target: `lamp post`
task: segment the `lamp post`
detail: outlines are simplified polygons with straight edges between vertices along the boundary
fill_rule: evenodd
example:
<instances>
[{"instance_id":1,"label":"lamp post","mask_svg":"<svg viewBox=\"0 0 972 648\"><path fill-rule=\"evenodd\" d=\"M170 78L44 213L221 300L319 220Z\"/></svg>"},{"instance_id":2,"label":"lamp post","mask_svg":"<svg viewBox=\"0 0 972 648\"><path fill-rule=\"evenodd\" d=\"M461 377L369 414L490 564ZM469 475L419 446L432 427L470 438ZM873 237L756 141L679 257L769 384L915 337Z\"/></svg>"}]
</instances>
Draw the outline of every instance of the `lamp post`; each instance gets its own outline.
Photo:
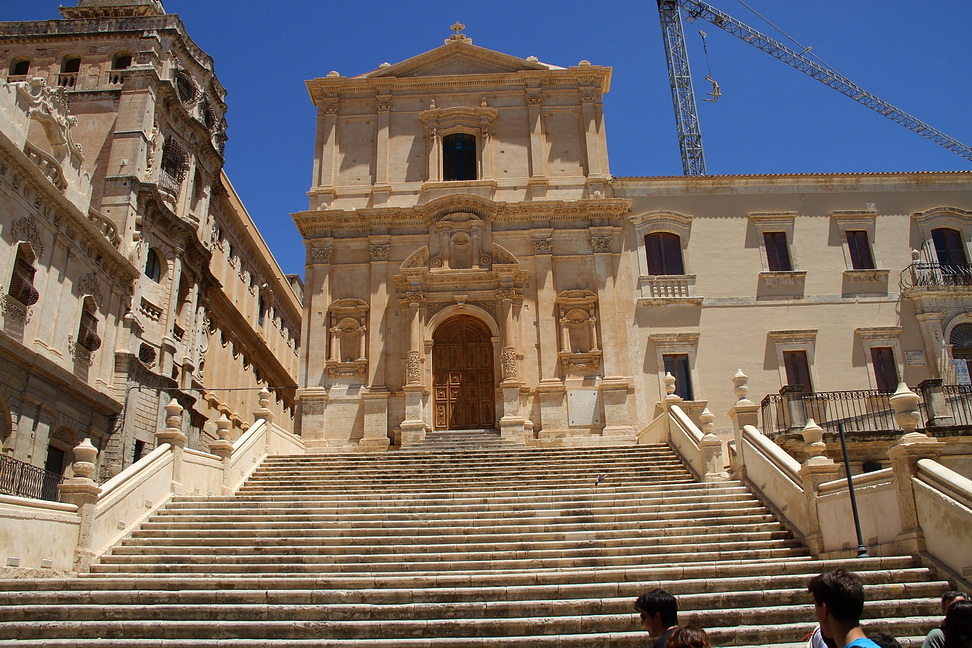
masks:
<instances>
[{"instance_id":1,"label":"lamp post","mask_svg":"<svg viewBox=\"0 0 972 648\"><path fill-rule=\"evenodd\" d=\"M845 471L847 481L850 500L855 526L858 542L857 557L868 557L867 549L864 545L854 487L849 460L843 423L838 423L839 434L842 448Z\"/></svg>"}]
</instances>

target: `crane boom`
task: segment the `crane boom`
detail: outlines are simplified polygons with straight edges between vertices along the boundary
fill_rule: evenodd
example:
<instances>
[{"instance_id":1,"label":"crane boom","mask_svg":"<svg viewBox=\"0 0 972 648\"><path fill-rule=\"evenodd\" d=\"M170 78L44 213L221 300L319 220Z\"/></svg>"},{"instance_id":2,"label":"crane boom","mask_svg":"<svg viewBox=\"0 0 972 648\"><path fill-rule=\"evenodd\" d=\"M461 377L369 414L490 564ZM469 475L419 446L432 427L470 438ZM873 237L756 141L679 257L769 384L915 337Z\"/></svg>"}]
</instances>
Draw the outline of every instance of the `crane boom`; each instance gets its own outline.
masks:
<instances>
[{"instance_id":1,"label":"crane boom","mask_svg":"<svg viewBox=\"0 0 972 648\"><path fill-rule=\"evenodd\" d=\"M666 53L668 59L680 142L682 146L683 168L686 175L705 175L705 167L691 78L676 77L674 70L688 76L688 60L678 7L684 8L692 18L701 18L748 43L768 53L800 71L951 151L972 161L972 148L960 142L867 91L835 71L825 67L717 9L699 0L658 0ZM688 117L679 114L691 109L692 115Z\"/></svg>"}]
</instances>

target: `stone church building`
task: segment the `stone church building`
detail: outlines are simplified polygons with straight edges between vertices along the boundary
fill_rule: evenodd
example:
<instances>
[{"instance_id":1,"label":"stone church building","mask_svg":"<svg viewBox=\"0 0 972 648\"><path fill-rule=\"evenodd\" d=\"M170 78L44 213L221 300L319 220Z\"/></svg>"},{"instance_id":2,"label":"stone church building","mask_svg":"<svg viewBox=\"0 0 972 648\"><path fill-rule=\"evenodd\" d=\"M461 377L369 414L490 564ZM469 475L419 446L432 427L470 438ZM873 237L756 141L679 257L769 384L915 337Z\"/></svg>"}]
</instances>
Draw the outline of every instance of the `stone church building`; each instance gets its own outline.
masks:
<instances>
[{"instance_id":1,"label":"stone church building","mask_svg":"<svg viewBox=\"0 0 972 648\"><path fill-rule=\"evenodd\" d=\"M967 273L972 226L972 176L969 172L640 178L615 178L610 173L602 98L610 90L611 68L587 62L561 67L480 48L457 29L442 47L350 78L333 71L306 84L319 113L309 209L293 216L307 248L306 290L298 396L299 430L309 448L378 450L420 442L432 430L496 429L508 440L539 446L635 444L666 394L666 373L694 418L709 407L719 430L729 430L730 379L740 367L749 375L752 395L776 394L784 385L803 385L804 391L883 390L939 377L954 382L972 356L972 286L954 277Z\"/></svg>"}]
</instances>

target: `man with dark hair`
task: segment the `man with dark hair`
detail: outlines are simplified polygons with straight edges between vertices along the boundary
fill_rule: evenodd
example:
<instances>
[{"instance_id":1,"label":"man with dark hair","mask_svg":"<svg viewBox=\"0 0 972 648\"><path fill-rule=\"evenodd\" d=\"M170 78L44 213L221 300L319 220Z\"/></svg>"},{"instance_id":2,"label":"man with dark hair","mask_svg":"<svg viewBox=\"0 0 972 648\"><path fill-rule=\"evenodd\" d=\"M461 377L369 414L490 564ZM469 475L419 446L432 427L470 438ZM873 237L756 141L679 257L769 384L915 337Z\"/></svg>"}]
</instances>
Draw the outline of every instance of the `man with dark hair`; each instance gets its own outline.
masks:
<instances>
[{"instance_id":1,"label":"man with dark hair","mask_svg":"<svg viewBox=\"0 0 972 648\"><path fill-rule=\"evenodd\" d=\"M655 589L642 595L635 601L634 606L640 613L641 623L650 636L660 638L653 644L653 648L664 648L669 636L678 626L677 615L678 609L675 597L663 589Z\"/></svg>"},{"instance_id":2,"label":"man with dark hair","mask_svg":"<svg viewBox=\"0 0 972 648\"><path fill-rule=\"evenodd\" d=\"M942 626L935 628L929 632L922 644L922 648L944 648L945 640L943 631L944 621ZM949 608L956 600L966 600L968 597L960 591L951 590L945 592L941 600L941 606L943 615L947 614Z\"/></svg>"},{"instance_id":3,"label":"man with dark hair","mask_svg":"<svg viewBox=\"0 0 972 648\"><path fill-rule=\"evenodd\" d=\"M880 648L876 643L867 638L859 623L864 604L863 583L857 574L838 568L814 577L809 582L808 591L813 595L816 617L824 637L833 640L838 648Z\"/></svg>"}]
</instances>

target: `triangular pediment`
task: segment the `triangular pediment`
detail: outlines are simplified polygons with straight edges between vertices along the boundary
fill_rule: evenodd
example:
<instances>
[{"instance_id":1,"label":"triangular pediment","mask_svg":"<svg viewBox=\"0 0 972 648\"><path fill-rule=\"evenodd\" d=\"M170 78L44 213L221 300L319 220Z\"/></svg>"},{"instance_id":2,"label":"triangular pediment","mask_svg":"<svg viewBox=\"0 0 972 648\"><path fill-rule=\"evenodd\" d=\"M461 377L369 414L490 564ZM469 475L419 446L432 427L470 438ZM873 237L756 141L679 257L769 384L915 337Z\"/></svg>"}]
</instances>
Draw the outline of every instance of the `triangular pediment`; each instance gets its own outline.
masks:
<instances>
[{"instance_id":1,"label":"triangular pediment","mask_svg":"<svg viewBox=\"0 0 972 648\"><path fill-rule=\"evenodd\" d=\"M450 41L443 46L393 65L383 67L362 76L367 78L396 77L395 78L514 73L520 71L531 71L560 69L537 61L523 59L480 47L461 41Z\"/></svg>"}]
</instances>

